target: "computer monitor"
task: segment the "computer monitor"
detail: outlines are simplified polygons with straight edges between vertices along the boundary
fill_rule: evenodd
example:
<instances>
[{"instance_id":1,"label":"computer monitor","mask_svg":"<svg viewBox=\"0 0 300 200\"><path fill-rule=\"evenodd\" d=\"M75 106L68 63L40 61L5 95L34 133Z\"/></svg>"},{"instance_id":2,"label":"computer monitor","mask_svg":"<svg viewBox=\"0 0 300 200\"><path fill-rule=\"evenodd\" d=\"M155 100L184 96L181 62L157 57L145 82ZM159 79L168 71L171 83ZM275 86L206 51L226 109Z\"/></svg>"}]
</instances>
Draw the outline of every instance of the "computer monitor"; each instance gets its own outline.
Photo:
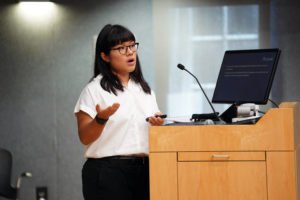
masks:
<instances>
[{"instance_id":1,"label":"computer monitor","mask_svg":"<svg viewBox=\"0 0 300 200\"><path fill-rule=\"evenodd\" d=\"M277 65L280 55L280 49L256 49L254 50L236 50L226 51L223 60L217 81L216 87L214 91L212 102L215 103L226 103L239 105L245 103L266 104L268 100Z\"/></svg>"}]
</instances>

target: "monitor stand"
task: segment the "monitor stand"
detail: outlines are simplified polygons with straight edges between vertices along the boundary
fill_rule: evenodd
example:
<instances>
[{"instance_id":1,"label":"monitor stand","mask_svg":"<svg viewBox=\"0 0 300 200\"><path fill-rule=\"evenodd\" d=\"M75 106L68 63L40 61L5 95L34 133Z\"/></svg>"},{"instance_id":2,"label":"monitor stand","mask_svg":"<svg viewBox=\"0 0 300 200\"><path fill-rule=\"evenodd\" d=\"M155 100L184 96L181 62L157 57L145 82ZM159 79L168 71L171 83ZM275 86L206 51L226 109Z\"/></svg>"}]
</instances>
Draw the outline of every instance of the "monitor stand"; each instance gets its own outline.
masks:
<instances>
[{"instance_id":1,"label":"monitor stand","mask_svg":"<svg viewBox=\"0 0 300 200\"><path fill-rule=\"evenodd\" d=\"M232 119L236 117L237 115L237 106L239 105L233 104L231 106L220 115L220 118L227 123L230 123L228 124L232 123Z\"/></svg>"}]
</instances>

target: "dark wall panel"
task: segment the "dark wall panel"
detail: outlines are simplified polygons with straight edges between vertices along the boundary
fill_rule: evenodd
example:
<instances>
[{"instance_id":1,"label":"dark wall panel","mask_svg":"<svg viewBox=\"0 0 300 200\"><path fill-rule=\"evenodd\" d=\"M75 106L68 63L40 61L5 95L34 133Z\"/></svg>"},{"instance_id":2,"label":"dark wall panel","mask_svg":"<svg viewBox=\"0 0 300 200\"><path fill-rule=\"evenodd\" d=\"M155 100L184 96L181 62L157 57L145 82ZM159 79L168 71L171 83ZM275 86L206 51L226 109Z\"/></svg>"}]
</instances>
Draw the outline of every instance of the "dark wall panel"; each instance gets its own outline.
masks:
<instances>
[{"instance_id":1,"label":"dark wall panel","mask_svg":"<svg viewBox=\"0 0 300 200\"><path fill-rule=\"evenodd\" d=\"M281 1L279 0L272 0L271 3L271 46L280 48L282 51L280 60L276 74L276 77L274 81L273 92L272 92L274 100L278 103L288 101L300 101L300 81L299 77L300 73L300 60L299 56L300 52L299 45L300 47L300 2L296 0Z\"/></svg>"},{"instance_id":2,"label":"dark wall panel","mask_svg":"<svg viewBox=\"0 0 300 200\"><path fill-rule=\"evenodd\" d=\"M0 3L0 90L1 94L0 107L0 146L9 149L13 154L13 173L12 180L15 184L18 174L25 170L31 171L34 176L30 179L24 179L21 192L22 200L35 200L35 187L40 186L48 186L49 199L66 200L83 199L81 192L81 168L84 161L83 155L84 149L77 136L77 126L73 111L76 102L82 89L88 82L92 75L94 44L94 38L103 26L108 23L125 25L132 30L140 44L139 54L144 74L150 85L154 86L153 68L152 4L150 0L125 0L106 1L102 0L74 1L57 1L48 18L27 18L20 10L18 3Z\"/></svg>"}]
</instances>

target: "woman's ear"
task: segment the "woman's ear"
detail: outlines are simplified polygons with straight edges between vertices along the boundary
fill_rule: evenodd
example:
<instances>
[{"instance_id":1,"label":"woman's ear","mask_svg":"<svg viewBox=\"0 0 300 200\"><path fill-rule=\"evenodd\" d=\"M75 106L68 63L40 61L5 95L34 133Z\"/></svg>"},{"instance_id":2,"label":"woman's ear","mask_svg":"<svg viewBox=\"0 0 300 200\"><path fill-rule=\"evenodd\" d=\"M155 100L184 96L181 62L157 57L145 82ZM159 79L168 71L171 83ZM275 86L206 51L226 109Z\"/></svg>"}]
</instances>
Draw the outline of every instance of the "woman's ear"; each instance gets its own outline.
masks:
<instances>
[{"instance_id":1,"label":"woman's ear","mask_svg":"<svg viewBox=\"0 0 300 200\"><path fill-rule=\"evenodd\" d=\"M102 59L106 62L109 62L110 60L109 56L108 56L103 52L101 52L100 55Z\"/></svg>"}]
</instances>

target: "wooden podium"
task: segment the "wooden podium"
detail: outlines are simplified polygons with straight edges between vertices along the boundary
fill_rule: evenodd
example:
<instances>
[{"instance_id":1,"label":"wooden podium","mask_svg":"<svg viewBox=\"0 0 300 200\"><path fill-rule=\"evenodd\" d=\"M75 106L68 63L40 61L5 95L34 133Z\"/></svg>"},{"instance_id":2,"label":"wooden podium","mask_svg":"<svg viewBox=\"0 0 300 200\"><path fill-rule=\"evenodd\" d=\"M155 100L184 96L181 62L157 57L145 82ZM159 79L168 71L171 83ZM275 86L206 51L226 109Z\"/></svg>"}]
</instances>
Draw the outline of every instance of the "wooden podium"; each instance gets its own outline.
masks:
<instances>
[{"instance_id":1,"label":"wooden podium","mask_svg":"<svg viewBox=\"0 0 300 200\"><path fill-rule=\"evenodd\" d=\"M300 200L299 188L300 174L300 103L282 103L279 108L270 109L255 125L217 125L195 126L157 126L150 127L149 137L150 179L150 200L157 200L296 200Z\"/></svg>"}]
</instances>

